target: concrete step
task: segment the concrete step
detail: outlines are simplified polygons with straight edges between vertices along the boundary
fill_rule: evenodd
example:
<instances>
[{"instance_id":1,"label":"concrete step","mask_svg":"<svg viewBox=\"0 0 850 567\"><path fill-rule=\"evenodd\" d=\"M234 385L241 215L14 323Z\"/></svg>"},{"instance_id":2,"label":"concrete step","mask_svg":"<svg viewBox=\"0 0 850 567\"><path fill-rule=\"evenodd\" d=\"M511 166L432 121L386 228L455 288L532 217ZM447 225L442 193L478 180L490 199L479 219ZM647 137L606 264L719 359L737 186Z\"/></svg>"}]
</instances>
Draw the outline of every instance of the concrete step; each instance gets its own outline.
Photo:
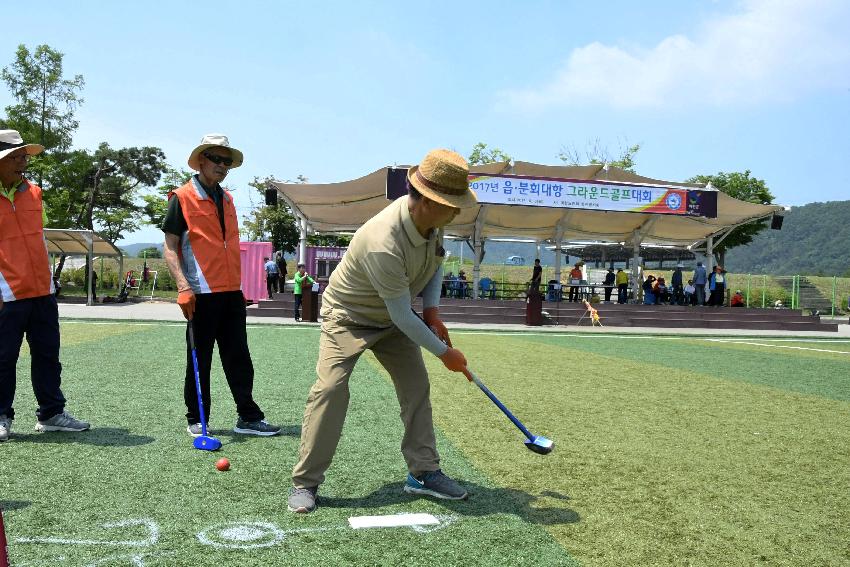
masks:
<instances>
[{"instance_id":1,"label":"concrete step","mask_svg":"<svg viewBox=\"0 0 850 567\"><path fill-rule=\"evenodd\" d=\"M600 313L602 324L607 327L701 328L710 329L727 329L825 331L836 332L838 328L835 323L821 323L819 317L804 316L801 310L782 310L747 308L721 308L670 306L666 305L652 306L633 304L594 304ZM524 324L526 320L526 301L506 301L445 299L441 302L440 313L443 320L450 323L487 324ZM582 318L586 311L583 305L572 303L553 303L543 302L544 325L591 325L589 317ZM294 313L294 301L291 294L274 300L263 300L248 308L249 314L255 316L281 317L291 319ZM413 307L421 313L421 299L417 298Z\"/></svg>"}]
</instances>

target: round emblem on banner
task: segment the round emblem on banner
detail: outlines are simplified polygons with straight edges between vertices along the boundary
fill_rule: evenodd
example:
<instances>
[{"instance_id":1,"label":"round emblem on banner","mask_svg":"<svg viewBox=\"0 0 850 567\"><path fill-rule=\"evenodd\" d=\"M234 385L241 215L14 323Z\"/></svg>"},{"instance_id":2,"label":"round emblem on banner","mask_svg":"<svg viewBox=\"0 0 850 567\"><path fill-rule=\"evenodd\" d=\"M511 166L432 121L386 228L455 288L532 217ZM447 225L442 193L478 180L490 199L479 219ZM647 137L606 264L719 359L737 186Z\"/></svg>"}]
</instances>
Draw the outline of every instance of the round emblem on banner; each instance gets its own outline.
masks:
<instances>
[{"instance_id":1,"label":"round emblem on banner","mask_svg":"<svg viewBox=\"0 0 850 567\"><path fill-rule=\"evenodd\" d=\"M678 210L681 206L682 201L681 196L677 193L669 193L666 197L666 204L670 210Z\"/></svg>"}]
</instances>

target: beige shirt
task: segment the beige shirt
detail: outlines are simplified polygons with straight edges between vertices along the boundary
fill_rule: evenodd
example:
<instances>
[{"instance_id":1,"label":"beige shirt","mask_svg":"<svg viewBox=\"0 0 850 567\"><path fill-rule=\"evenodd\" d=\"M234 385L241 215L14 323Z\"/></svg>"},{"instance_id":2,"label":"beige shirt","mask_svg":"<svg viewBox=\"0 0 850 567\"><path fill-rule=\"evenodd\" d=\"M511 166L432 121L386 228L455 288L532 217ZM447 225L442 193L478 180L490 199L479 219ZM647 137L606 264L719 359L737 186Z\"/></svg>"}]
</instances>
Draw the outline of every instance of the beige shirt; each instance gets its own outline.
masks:
<instances>
[{"instance_id":1,"label":"beige shirt","mask_svg":"<svg viewBox=\"0 0 850 567\"><path fill-rule=\"evenodd\" d=\"M408 210L408 196L397 199L357 230L341 262L331 275L322 300L322 317L327 319L339 316L347 318L358 324L385 327L392 325L384 300L397 298L408 292L413 299L422 291L443 261L443 230L433 230L427 239L419 234Z\"/></svg>"}]
</instances>

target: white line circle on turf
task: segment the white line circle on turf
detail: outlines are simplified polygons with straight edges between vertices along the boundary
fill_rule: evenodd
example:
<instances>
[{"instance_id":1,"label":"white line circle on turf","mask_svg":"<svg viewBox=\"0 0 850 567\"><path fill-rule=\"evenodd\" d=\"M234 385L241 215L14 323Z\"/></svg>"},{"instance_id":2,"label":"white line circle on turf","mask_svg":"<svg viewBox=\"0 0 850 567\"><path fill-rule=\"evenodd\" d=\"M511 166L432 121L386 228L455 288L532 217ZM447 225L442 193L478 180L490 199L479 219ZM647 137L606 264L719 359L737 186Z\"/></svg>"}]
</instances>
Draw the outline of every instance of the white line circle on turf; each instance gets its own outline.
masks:
<instances>
[{"instance_id":1,"label":"white line circle on turf","mask_svg":"<svg viewBox=\"0 0 850 567\"><path fill-rule=\"evenodd\" d=\"M285 539L285 532L273 524L265 522L233 522L208 528L197 534L197 538L203 544L218 548L231 549L254 549L274 546Z\"/></svg>"}]
</instances>

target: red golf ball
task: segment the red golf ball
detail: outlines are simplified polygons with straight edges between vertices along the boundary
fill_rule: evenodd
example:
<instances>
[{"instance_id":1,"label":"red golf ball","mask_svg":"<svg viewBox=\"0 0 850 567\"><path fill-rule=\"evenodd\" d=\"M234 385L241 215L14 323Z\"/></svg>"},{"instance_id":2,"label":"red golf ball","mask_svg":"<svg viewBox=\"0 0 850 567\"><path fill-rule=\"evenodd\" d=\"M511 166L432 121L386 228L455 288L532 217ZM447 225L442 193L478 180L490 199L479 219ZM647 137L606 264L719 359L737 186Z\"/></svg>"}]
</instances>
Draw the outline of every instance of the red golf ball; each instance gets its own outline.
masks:
<instances>
[{"instance_id":1,"label":"red golf ball","mask_svg":"<svg viewBox=\"0 0 850 567\"><path fill-rule=\"evenodd\" d=\"M221 458L215 463L215 467L220 471L228 471L230 468L230 463L228 459L226 458Z\"/></svg>"}]
</instances>

